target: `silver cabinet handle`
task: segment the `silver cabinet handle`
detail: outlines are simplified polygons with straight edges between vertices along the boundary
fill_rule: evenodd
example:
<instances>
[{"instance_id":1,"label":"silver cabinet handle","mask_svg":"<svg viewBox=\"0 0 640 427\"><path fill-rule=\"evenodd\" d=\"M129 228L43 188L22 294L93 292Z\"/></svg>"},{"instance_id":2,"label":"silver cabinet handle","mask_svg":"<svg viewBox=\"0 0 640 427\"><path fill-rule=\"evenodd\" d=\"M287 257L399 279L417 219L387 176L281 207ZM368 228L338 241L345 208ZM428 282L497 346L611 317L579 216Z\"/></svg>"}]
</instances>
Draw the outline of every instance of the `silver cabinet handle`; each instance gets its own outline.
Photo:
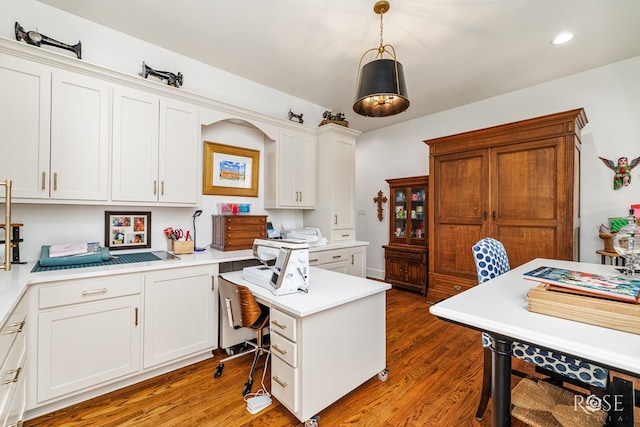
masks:
<instances>
[{"instance_id":1,"label":"silver cabinet handle","mask_svg":"<svg viewBox=\"0 0 640 427\"><path fill-rule=\"evenodd\" d=\"M87 290L82 292L82 295L85 296L96 294L106 293L107 291L106 287L101 289L89 290Z\"/></svg>"},{"instance_id":2,"label":"silver cabinet handle","mask_svg":"<svg viewBox=\"0 0 640 427\"><path fill-rule=\"evenodd\" d=\"M275 344L271 346L271 349L276 351L282 355L285 355L289 352L285 349L283 349L279 348L277 344Z\"/></svg>"},{"instance_id":3,"label":"silver cabinet handle","mask_svg":"<svg viewBox=\"0 0 640 427\"><path fill-rule=\"evenodd\" d=\"M273 381L274 381L283 388L285 388L289 385L287 384L289 383L281 381L277 375L272 377Z\"/></svg>"},{"instance_id":4,"label":"silver cabinet handle","mask_svg":"<svg viewBox=\"0 0 640 427\"><path fill-rule=\"evenodd\" d=\"M2 384L5 385L17 382L19 377L22 370L22 368L16 368L18 369L14 369L6 371L6 374L11 375L9 374L14 374L14 378L9 380L5 380Z\"/></svg>"},{"instance_id":5,"label":"silver cabinet handle","mask_svg":"<svg viewBox=\"0 0 640 427\"><path fill-rule=\"evenodd\" d=\"M279 323L278 322L277 320L272 320L271 323L272 325L277 327L283 330L286 329L287 326Z\"/></svg>"},{"instance_id":6,"label":"silver cabinet handle","mask_svg":"<svg viewBox=\"0 0 640 427\"><path fill-rule=\"evenodd\" d=\"M23 322L13 323L6 326L8 328L14 328L16 329L6 330L1 333L2 335L17 334L21 332L22 332L25 322L26 321L21 321Z\"/></svg>"}]
</instances>

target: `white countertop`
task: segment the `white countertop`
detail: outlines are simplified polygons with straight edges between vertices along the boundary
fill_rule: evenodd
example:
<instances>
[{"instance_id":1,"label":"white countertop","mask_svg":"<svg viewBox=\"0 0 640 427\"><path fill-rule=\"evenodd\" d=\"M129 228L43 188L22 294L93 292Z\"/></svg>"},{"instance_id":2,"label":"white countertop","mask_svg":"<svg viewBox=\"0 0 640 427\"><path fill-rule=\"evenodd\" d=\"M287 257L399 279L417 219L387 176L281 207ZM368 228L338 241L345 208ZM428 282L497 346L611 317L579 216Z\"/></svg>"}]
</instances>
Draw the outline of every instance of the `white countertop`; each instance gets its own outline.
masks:
<instances>
[{"instance_id":1,"label":"white countertop","mask_svg":"<svg viewBox=\"0 0 640 427\"><path fill-rule=\"evenodd\" d=\"M258 299L272 307L279 308L297 317L304 317L319 312L390 289L391 285L387 283L344 274L311 266L309 273L309 285L306 293L301 292L285 295L276 296L268 289L244 280L241 271L220 274L223 278L231 282L249 287L251 291Z\"/></svg>"},{"instance_id":2,"label":"white countertop","mask_svg":"<svg viewBox=\"0 0 640 427\"><path fill-rule=\"evenodd\" d=\"M530 343L576 356L631 373L640 374L640 335L587 324L528 311L526 300L528 290L537 286L536 282L522 278L522 274L541 266L547 266L571 269L606 275L619 274L613 266L545 259L536 259L498 277L436 304L430 308L430 312L439 317L474 328L503 335L518 340Z\"/></svg>"},{"instance_id":3,"label":"white countertop","mask_svg":"<svg viewBox=\"0 0 640 427\"><path fill-rule=\"evenodd\" d=\"M108 266L76 268L42 272L30 273L37 261L32 261L25 264L13 264L10 271L0 271L0 325L4 324L10 314L30 285L42 283L120 274L154 271L172 268L189 267L233 261L244 260L253 258L253 253L251 249L236 251L222 251L209 248L203 252L178 255L179 259L112 265ZM310 252L369 245L368 242L356 241L350 241L310 247ZM112 255L117 255L118 251L113 251Z\"/></svg>"}]
</instances>

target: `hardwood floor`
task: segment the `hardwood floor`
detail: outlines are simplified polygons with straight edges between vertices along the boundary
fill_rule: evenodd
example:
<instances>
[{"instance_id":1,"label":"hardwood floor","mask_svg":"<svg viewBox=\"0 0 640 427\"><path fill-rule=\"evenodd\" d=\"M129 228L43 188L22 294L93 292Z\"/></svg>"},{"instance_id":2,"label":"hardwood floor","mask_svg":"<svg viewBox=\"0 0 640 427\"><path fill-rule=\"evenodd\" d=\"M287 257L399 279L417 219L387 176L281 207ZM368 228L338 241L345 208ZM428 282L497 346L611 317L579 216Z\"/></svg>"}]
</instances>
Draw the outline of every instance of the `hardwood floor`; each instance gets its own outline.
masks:
<instances>
[{"instance_id":1,"label":"hardwood floor","mask_svg":"<svg viewBox=\"0 0 640 427\"><path fill-rule=\"evenodd\" d=\"M439 320L428 312L429 305L423 296L406 291L394 289L387 292L387 365L390 376L385 383L374 377L320 413L319 426L491 426L491 402L481 422L474 417L480 395L482 356L480 333ZM137 426L163 427L174 426L294 426L303 424L276 400L269 407L254 415L247 412L241 391L251 364L250 357L237 358L226 363L223 375L216 380L212 375L223 352L218 350L214 358L41 417L24 423L26 427L39 426ZM259 388L263 370L262 366L255 371L253 392ZM335 350L327 349L326 357L340 358ZM525 426L517 421L514 426ZM269 385L267 372L265 384Z\"/></svg>"}]
</instances>

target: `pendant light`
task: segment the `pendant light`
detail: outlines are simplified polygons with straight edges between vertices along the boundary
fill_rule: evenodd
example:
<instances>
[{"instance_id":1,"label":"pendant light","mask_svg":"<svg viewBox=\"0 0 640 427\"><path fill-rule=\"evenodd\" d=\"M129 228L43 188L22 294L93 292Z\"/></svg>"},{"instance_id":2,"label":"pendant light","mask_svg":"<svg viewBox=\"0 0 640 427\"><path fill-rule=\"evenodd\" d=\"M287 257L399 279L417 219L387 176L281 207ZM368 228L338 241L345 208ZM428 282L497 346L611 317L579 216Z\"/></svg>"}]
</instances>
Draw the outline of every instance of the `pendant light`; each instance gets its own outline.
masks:
<instances>
[{"instance_id":1,"label":"pendant light","mask_svg":"<svg viewBox=\"0 0 640 427\"><path fill-rule=\"evenodd\" d=\"M370 117L384 117L394 115L405 111L410 105L407 93L402 64L397 61L395 50L391 44L383 45L383 14L389 10L389 1L383 0L375 3L374 12L380 15L380 43L379 47L367 50L361 57L358 67L359 73L357 78L354 99L353 110L358 114ZM365 56L372 51L378 51L374 60L362 66L362 62ZM384 52L389 55L392 59L383 59Z\"/></svg>"}]
</instances>

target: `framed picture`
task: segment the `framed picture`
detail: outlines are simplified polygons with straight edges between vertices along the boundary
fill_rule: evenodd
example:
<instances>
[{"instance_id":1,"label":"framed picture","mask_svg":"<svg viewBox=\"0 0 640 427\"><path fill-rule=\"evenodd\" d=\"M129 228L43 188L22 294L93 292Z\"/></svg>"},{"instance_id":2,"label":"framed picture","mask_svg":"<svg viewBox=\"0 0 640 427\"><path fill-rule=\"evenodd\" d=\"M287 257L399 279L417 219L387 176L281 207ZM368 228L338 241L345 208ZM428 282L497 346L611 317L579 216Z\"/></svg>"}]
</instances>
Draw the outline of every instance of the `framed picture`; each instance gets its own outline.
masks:
<instances>
[{"instance_id":1,"label":"framed picture","mask_svg":"<svg viewBox=\"0 0 640 427\"><path fill-rule=\"evenodd\" d=\"M239 196L258 197L259 165L260 150L256 150L226 145L205 141L204 152L203 194L210 195L218 195Z\"/></svg>"},{"instance_id":2,"label":"framed picture","mask_svg":"<svg viewBox=\"0 0 640 427\"><path fill-rule=\"evenodd\" d=\"M128 249L147 248L151 248L151 212L127 212L105 211L105 246L112 250Z\"/></svg>"}]
</instances>

